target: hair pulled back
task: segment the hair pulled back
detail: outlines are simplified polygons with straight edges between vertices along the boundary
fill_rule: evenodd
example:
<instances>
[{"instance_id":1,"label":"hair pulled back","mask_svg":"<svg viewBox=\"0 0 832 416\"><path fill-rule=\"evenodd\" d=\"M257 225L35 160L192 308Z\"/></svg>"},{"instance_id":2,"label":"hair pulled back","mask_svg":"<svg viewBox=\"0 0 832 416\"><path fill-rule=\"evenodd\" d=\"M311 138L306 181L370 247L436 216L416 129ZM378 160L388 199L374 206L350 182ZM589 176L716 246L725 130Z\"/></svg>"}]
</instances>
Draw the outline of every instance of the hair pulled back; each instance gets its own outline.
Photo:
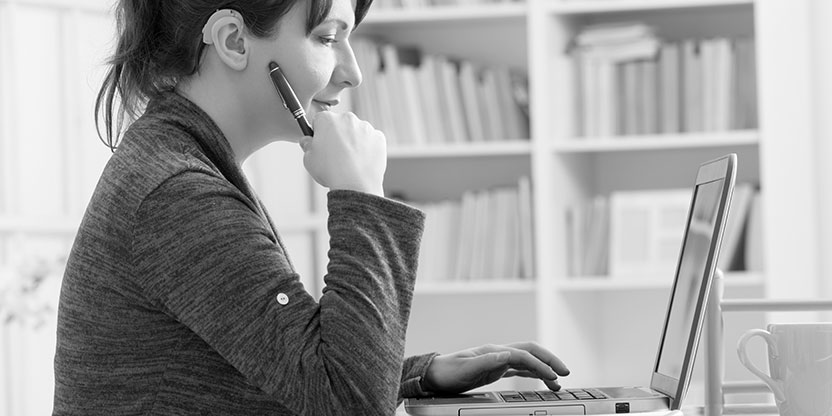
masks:
<instances>
[{"instance_id":1,"label":"hair pulled back","mask_svg":"<svg viewBox=\"0 0 832 416\"><path fill-rule=\"evenodd\" d=\"M118 36L116 50L108 62L109 68L97 96L95 107L95 122L100 140L114 151L123 132L143 111L148 101L164 91L171 90L181 78L196 73L204 45L202 41L202 28L213 13L220 9L233 9L241 14L248 30L252 35L263 38L273 35L277 22L299 1L309 1L309 11L306 25L307 35L327 17L331 8L332 0L158 0L119 0L115 10ZM366 14L372 0L356 0L355 21L356 27ZM103 118L105 133L102 137L100 122Z\"/></svg>"}]
</instances>

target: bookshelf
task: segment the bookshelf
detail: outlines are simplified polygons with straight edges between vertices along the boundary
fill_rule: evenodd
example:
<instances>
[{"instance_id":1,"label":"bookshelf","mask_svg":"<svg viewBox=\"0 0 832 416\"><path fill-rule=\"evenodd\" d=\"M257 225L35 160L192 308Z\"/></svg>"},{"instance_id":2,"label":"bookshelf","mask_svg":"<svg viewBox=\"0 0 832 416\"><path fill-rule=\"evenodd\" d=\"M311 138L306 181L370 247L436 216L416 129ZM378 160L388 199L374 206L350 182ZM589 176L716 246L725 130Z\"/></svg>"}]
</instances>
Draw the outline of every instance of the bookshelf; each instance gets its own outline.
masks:
<instances>
[{"instance_id":1,"label":"bookshelf","mask_svg":"<svg viewBox=\"0 0 832 416\"><path fill-rule=\"evenodd\" d=\"M525 143L466 143L449 145L391 146L386 185L421 203L458 197L466 191L504 185L519 175L530 175L533 195L535 277L529 282L466 281L418 283L408 340L408 354L431 350L449 351L463 339L472 342L498 342L503 334L488 327L453 332L455 340L436 336L444 322L426 322L434 308L469 317L489 308L503 312L490 319L512 326L511 335L540 342L560 355L573 369L568 384L647 384L672 277L650 276L633 279L622 276L581 277L569 275L565 215L568 206L617 191L688 188L699 163L732 151L739 154L738 182L756 183L762 190L764 271L760 272L731 272L725 280L732 297L763 296L812 297L820 253L800 241L819 239L813 221L815 210L810 104L810 34L788 28L807 27L811 17L809 1L766 0L529 0L526 4L511 3L372 10L355 34L375 36L395 44L417 47L424 52L447 55L484 64L509 65L528 74L530 98L530 140ZM582 138L577 98L580 73L567 51L574 36L586 26L631 21L649 24L663 41L680 42L687 39L754 38L758 124L754 128ZM777 317L749 314L728 325L728 335ZM742 377L742 370L728 365L728 377ZM806 207L805 216L792 213L794 206ZM702 385L700 369L694 374L694 385ZM701 389L693 386L691 396L694 403ZM528 386L527 381L518 380L515 386Z\"/></svg>"},{"instance_id":2,"label":"bookshelf","mask_svg":"<svg viewBox=\"0 0 832 416\"><path fill-rule=\"evenodd\" d=\"M530 156L532 147L528 141L512 140L500 141L502 142L480 143L474 144L470 143L458 144L429 145L407 146L394 146L388 149L388 159L397 160L428 158L478 157L496 156L505 155L521 155Z\"/></svg>"},{"instance_id":3,"label":"bookshelf","mask_svg":"<svg viewBox=\"0 0 832 416\"><path fill-rule=\"evenodd\" d=\"M490 65L505 65L529 75L531 137L510 137L502 142L437 144L391 147L386 182L389 191L401 191L420 203L460 197L466 191L509 185L524 175L532 180L534 233L534 279L513 281L418 282L408 334L407 352L452 351L482 344L535 340L557 352L574 372L563 385L644 384L654 356L660 316L664 313L669 282L653 275L637 281L614 275L593 279L568 275L563 218L566 206L618 190L639 190L689 186L695 166L702 160L729 152L739 153L739 181L759 182L764 194L763 272L732 272L726 279L727 297L814 297L819 264L827 262L813 242L828 234L815 229L818 207L816 167L824 168L812 137L813 48L823 48L805 27L828 28L821 16L829 15L826 1L790 0L532 0L521 2L398 10L373 8L355 34L381 36L391 42ZM0 139L0 263L6 263L20 248L68 248L77 223L109 153L98 141L89 114L108 50L114 25L108 2L97 0L0 0L0 91ZM576 69L564 51L575 34L587 24L634 20L657 26L663 38L753 35L757 48L759 128L731 131L579 139L578 110L575 100ZM246 172L278 225L292 259L310 292L319 295L327 261L326 192L309 179L293 145L276 144L253 157ZM54 346L53 330L0 332L0 413L28 415L48 412ZM737 338L739 331L779 317L742 316L726 324L725 336ZM31 66L32 50L56 59L60 66ZM746 372L727 363L727 380ZM502 385L509 388L528 386L529 380L512 380ZM813 14L813 7L826 9L827 14ZM37 198L27 198L31 189L40 191ZM30 27L41 28L35 37ZM793 314L782 319L800 319Z\"/></svg>"}]
</instances>

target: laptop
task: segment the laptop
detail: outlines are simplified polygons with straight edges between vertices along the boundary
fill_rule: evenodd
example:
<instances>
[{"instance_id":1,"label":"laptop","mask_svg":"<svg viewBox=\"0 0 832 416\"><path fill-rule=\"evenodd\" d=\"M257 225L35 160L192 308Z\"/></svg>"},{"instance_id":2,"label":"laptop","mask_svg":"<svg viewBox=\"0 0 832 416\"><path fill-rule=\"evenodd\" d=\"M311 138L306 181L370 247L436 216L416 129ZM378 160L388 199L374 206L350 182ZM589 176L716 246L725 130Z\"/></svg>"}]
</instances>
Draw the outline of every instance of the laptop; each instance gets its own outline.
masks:
<instances>
[{"instance_id":1,"label":"laptop","mask_svg":"<svg viewBox=\"0 0 832 416\"><path fill-rule=\"evenodd\" d=\"M409 414L421 416L524 415L557 415L633 413L680 409L689 384L711 284L716 267L721 240L734 186L737 160L734 153L701 164L697 174L673 284L649 387L600 387L594 388L528 391L488 391L457 395L406 399L405 409Z\"/></svg>"}]
</instances>

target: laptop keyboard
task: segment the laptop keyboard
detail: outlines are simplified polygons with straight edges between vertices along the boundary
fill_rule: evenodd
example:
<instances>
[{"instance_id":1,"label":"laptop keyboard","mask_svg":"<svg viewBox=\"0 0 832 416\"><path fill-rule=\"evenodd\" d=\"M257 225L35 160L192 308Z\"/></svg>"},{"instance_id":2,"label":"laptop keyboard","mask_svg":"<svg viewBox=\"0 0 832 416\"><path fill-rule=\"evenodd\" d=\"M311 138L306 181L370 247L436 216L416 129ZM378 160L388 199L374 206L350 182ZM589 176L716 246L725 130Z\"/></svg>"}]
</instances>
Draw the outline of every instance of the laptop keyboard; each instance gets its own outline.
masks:
<instances>
[{"instance_id":1,"label":"laptop keyboard","mask_svg":"<svg viewBox=\"0 0 832 416\"><path fill-rule=\"evenodd\" d=\"M551 390L529 391L503 391L499 393L506 402L531 402L550 401L591 400L604 399L609 398L597 389L563 389L556 392Z\"/></svg>"}]
</instances>

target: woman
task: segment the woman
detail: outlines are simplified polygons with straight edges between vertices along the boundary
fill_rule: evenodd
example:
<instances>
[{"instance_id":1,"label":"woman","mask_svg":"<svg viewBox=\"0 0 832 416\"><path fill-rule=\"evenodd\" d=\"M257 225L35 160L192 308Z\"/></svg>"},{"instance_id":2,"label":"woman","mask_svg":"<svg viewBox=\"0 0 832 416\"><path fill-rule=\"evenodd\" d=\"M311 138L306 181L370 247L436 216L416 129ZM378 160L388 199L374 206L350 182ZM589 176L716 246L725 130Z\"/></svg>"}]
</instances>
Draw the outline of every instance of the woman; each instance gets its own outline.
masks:
<instances>
[{"instance_id":1,"label":"woman","mask_svg":"<svg viewBox=\"0 0 832 416\"><path fill-rule=\"evenodd\" d=\"M361 75L348 40L372 0L306 0L198 1L126 0L118 2L119 40L111 68L99 95L96 112L103 112L107 143L115 150L88 207L70 256L61 293L55 372L55 414L310 414L392 414L402 397L459 392L491 382L504 375L536 376L557 390L556 377L569 372L553 354L533 344L481 347L446 355L402 356L424 214L383 196L382 183L386 154L384 134L353 115L326 111L345 89L360 85ZM253 152L276 140L299 142L304 150L304 165L316 181L327 188L331 247L325 290L318 303L305 292L272 223L241 171L241 165ZM315 137L303 137L269 80L268 68L271 61L278 62L312 121ZM120 121L140 115L125 131Z\"/></svg>"}]
</instances>

